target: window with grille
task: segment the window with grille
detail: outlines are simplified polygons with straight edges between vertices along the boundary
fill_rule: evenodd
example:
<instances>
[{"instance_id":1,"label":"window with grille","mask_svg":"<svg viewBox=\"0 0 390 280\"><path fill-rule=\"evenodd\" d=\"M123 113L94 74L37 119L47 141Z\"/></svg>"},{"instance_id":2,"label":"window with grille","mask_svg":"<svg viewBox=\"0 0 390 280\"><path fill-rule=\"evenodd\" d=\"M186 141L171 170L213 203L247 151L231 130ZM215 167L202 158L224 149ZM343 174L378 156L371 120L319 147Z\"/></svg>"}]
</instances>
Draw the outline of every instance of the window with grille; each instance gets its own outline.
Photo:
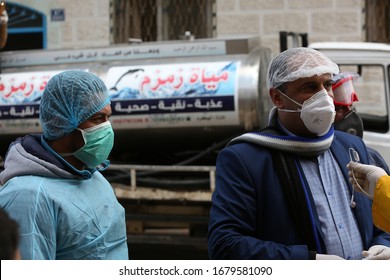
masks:
<instances>
[{"instance_id":1,"label":"window with grille","mask_svg":"<svg viewBox=\"0 0 390 280\"><path fill-rule=\"evenodd\" d=\"M208 38L215 37L215 0L194 0L190 1L180 0L111 0L111 39L112 43L127 43L130 38L140 39L144 42L149 41L176 40L181 39L183 34L188 31L196 38Z\"/></svg>"}]
</instances>

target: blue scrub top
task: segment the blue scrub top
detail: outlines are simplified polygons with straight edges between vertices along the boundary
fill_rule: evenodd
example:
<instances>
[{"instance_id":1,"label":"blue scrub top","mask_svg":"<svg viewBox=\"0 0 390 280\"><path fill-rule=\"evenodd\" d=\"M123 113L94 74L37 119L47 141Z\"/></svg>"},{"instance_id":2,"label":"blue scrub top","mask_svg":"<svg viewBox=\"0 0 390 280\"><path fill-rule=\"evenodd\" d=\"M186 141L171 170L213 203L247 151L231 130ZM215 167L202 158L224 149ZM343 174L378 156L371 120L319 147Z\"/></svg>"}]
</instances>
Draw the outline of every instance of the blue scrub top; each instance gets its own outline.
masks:
<instances>
[{"instance_id":1,"label":"blue scrub top","mask_svg":"<svg viewBox=\"0 0 390 280\"><path fill-rule=\"evenodd\" d=\"M94 172L90 179L69 179L32 176L20 176L12 178L0 189L0 204L20 225L20 250L23 259L128 259L128 254L124 208L119 204L111 186L100 172Z\"/></svg>"}]
</instances>

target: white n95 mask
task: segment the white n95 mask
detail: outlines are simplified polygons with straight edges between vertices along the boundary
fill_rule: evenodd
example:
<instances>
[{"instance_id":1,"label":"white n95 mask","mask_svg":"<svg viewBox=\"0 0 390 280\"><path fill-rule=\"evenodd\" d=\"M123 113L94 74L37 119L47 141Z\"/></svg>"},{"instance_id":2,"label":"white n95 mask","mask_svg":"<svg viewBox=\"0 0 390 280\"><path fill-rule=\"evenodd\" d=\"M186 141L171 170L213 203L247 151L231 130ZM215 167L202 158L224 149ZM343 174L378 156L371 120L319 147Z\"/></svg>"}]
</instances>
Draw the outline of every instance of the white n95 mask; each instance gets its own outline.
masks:
<instances>
[{"instance_id":1,"label":"white n95 mask","mask_svg":"<svg viewBox=\"0 0 390 280\"><path fill-rule=\"evenodd\" d=\"M306 127L310 132L314 133L319 136L326 134L329 130L334 121L336 112L333 100L327 93L326 89L322 89L306 100L301 104L292 99L279 90L278 91L284 96L288 99L296 104L302 108L296 110L282 109L277 110L288 112L300 112L300 117Z\"/></svg>"}]
</instances>

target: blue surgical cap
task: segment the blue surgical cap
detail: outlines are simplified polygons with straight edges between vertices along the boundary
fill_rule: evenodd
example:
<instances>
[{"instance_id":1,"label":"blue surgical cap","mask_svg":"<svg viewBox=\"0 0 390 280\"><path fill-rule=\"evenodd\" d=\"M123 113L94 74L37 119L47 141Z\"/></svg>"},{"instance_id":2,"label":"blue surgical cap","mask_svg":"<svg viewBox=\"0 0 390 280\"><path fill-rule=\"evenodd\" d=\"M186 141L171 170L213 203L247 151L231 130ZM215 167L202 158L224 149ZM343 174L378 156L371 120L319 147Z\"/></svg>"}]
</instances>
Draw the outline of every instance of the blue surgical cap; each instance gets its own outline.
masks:
<instances>
[{"instance_id":1,"label":"blue surgical cap","mask_svg":"<svg viewBox=\"0 0 390 280\"><path fill-rule=\"evenodd\" d=\"M107 88L102 80L97 76L91 73L80 70L69 70L60 73L52 77L48 82L44 90L40 104L40 120L45 138L49 140L57 139L67 135L73 131L78 125L110 104Z\"/></svg>"}]
</instances>

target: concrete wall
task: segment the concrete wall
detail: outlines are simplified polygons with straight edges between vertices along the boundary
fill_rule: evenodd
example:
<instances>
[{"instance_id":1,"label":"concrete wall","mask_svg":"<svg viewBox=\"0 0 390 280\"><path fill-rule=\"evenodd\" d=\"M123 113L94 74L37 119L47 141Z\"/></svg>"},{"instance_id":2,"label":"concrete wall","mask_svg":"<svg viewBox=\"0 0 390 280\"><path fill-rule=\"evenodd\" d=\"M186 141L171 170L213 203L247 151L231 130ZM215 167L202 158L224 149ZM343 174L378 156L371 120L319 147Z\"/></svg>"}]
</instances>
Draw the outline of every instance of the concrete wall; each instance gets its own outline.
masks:
<instances>
[{"instance_id":1,"label":"concrete wall","mask_svg":"<svg viewBox=\"0 0 390 280\"><path fill-rule=\"evenodd\" d=\"M216 0L217 12L217 37L223 38L259 35L263 44L272 48L276 53L279 49L279 31L308 32L309 42L320 41L364 41L364 0ZM48 33L48 49L103 46L110 44L110 27L109 10L110 0L17 0L12 2L22 4L37 10L47 15ZM65 22L50 22L50 9L65 9Z\"/></svg>"},{"instance_id":2,"label":"concrete wall","mask_svg":"<svg viewBox=\"0 0 390 280\"><path fill-rule=\"evenodd\" d=\"M242 36L255 35L260 35L263 45L268 45L274 50L279 51L279 31L304 32L308 33L309 42L322 41L364 41L365 35L363 28L364 26L364 0L217 0L217 31L218 37L229 37L238 35Z\"/></svg>"}]
</instances>

